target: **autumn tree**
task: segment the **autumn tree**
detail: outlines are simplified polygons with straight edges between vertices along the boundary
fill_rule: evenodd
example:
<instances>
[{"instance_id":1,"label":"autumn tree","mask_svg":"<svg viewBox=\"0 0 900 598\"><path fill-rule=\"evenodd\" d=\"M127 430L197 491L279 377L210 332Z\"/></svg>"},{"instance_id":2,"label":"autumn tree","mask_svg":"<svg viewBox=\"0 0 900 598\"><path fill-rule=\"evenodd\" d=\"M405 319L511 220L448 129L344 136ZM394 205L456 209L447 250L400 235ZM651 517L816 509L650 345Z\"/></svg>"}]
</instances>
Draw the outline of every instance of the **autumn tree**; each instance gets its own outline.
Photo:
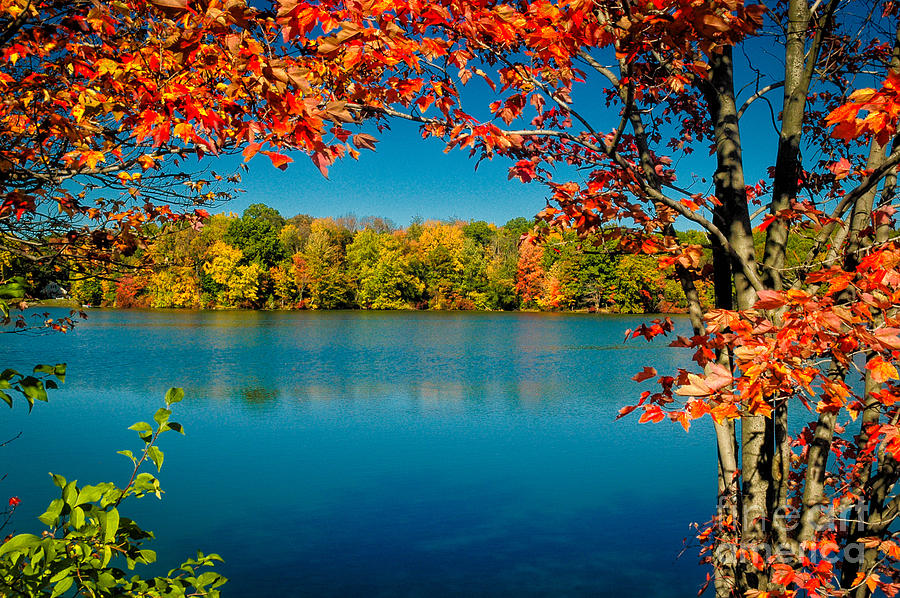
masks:
<instances>
[{"instance_id":1,"label":"autumn tree","mask_svg":"<svg viewBox=\"0 0 900 598\"><path fill-rule=\"evenodd\" d=\"M330 92L357 121L402 119L420 123L422 136L439 138L479 159L509 158L511 178L547 185L550 204L541 214L547 234L558 228L600 234L621 252L657 256L660 270L673 271L690 308L692 335L673 341L692 353L696 367L662 375L649 367L636 378L660 384L623 413L637 409L643 422L669 419L685 425L708 414L714 422L718 461L718 507L711 525L700 533L717 595L866 595L878 589L894 594L899 550L890 531L900 500L892 491L900 473L896 465L897 385L897 248L892 240L895 173L900 153L895 147L900 61L895 3L785 0L766 6L733 0L533 1L351 2L282 0L277 16L286 43L318 58L331 76ZM751 147L742 141L748 117L774 131ZM687 226L705 231L710 247L681 242L676 229ZM788 268L787 251L797 237L810 240L808 253ZM633 332L648 338L672 332L672 322L661 320ZM487 83L494 95L485 107L467 90L475 81ZM704 311L699 294L705 279L715 288L715 308ZM759 181L749 180L754 161L769 166ZM326 151L313 153L316 164L324 168L335 156ZM753 227L766 236L758 257L754 246Z\"/></svg>"},{"instance_id":2,"label":"autumn tree","mask_svg":"<svg viewBox=\"0 0 900 598\"><path fill-rule=\"evenodd\" d=\"M256 262L245 263L244 257L241 250L230 246L222 241L218 241L209 248L206 260L203 265L204 270L220 288L216 298L218 306L231 307L252 304L259 299L258 291L262 267Z\"/></svg>"}]
</instances>

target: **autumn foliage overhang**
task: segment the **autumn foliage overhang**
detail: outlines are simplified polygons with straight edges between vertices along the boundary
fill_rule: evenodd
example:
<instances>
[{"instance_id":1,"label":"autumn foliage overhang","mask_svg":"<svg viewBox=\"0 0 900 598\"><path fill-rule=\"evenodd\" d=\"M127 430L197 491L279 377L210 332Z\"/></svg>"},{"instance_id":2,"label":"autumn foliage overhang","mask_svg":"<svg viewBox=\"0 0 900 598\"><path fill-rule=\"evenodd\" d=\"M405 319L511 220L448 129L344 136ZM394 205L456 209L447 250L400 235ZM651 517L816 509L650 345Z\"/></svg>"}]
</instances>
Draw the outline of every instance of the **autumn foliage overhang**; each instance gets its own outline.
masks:
<instances>
[{"instance_id":1,"label":"autumn foliage overhang","mask_svg":"<svg viewBox=\"0 0 900 598\"><path fill-rule=\"evenodd\" d=\"M295 54L280 42L274 16L236 0L189 3L185 0L87 2L11 0L0 3L0 194L0 224L6 248L24 256L43 259L59 253L72 253L80 241L108 258L115 252L133 253L143 224L154 221L199 220L207 213L191 207L225 200L236 177L191 173L187 159L242 151L247 158L260 151L281 169L291 162L284 149L304 150L325 166L322 157L357 151L334 126L339 141L326 139L328 125L353 120L341 102L331 101L332 94L324 89L320 59ZM372 149L375 139L363 133L352 137L358 147ZM97 227L109 231L101 245L89 233Z\"/></svg>"}]
</instances>

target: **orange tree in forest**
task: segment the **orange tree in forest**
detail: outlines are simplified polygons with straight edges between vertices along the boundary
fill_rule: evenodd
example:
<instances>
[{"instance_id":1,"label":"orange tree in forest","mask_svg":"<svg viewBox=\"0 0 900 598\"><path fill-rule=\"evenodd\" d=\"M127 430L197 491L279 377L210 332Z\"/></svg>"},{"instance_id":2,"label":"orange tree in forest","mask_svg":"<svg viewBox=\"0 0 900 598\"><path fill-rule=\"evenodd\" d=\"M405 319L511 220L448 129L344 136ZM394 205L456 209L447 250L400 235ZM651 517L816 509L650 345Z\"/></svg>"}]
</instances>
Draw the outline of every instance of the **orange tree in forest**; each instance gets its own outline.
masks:
<instances>
[{"instance_id":1,"label":"orange tree in forest","mask_svg":"<svg viewBox=\"0 0 900 598\"><path fill-rule=\"evenodd\" d=\"M766 6L733 0L306 1L280 0L268 12L235 0L128 0L106 3L4 0L0 4L2 110L0 124L0 232L6 250L37 260L64 253L109 259L134 250L136 225L149 219L191 217L166 206L169 196L205 202L217 177L187 178L180 172L189 156L242 151L246 159L264 151L279 168L290 161L283 148L304 150L323 173L338 157L372 147L375 139L350 127L372 120L379 128L399 119L420 123L421 133L482 158L509 158L511 177L547 185L551 203L539 216L549 224L618 244L617 250L655 255L677 275L689 302L693 333L673 343L689 349L696 367L660 375L649 365L636 379L659 383L633 406L643 421L713 419L719 467L718 506L700 536L716 595L894 595L900 587L893 522L900 510L898 452L898 321L900 247L892 240L900 63L896 8L892 1L782 0ZM702 228L712 244L712 263L705 268L701 246L678 243L677 227ZM742 143L748 117L773 129L770 142ZM717 304L705 314L699 305L696 281L711 275ZM812 248L798 267L785 268L786 251L801 236ZM632 333L650 338L673 331L670 321L657 321ZM747 180L753 163L769 169L760 182ZM753 226L766 235L762 253L754 251Z\"/></svg>"},{"instance_id":2,"label":"orange tree in forest","mask_svg":"<svg viewBox=\"0 0 900 598\"><path fill-rule=\"evenodd\" d=\"M895 361L899 349L900 246L893 241L895 173L900 154L895 142L900 66L896 3L784 0L766 6L733 0L320 1L280 0L277 17L285 45L319 60L318 71L331 95L355 121L373 119L382 126L401 119L419 123L422 136L439 138L479 159L509 158L511 177L547 185L551 202L539 216L550 225L616 242L618 251L652 254L675 272L690 303L692 333L672 342L689 350L696 366L661 375L649 366L635 378L659 383L622 414L638 410L642 422L669 419L685 426L707 415L713 420L718 461L718 506L709 525L700 530L703 559L714 567L708 582L719 596L867 595L878 590L893 596L900 588L900 547L893 537L900 499L896 492L900 386ZM678 243L676 228L704 229L712 248L712 263L704 267L701 246ZM715 288L715 308L703 313L695 282L709 275ZM801 236L811 248L798 267L785 268L786 250ZM673 332L671 321L657 321L630 334L649 338ZM741 138L753 113L753 135L768 127L771 139L748 145ZM313 151L313 161L323 170L338 156L332 148ZM754 251L753 227L766 236L762 252ZM749 181L752 164L758 165L762 180Z\"/></svg>"}]
</instances>

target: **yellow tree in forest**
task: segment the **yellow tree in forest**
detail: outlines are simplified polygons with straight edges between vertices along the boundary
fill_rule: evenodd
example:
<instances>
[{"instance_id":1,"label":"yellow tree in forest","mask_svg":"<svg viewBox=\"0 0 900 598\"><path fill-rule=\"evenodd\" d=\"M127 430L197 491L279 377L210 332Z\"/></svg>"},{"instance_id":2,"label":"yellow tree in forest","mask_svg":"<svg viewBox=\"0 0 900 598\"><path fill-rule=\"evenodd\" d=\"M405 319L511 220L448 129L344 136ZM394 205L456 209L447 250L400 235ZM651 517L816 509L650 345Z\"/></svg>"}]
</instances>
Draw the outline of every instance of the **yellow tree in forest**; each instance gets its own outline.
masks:
<instances>
[{"instance_id":1,"label":"yellow tree in forest","mask_svg":"<svg viewBox=\"0 0 900 598\"><path fill-rule=\"evenodd\" d=\"M240 249L232 247L222 241L218 241L210 247L207 260L204 264L203 268L222 289L217 295L217 301L219 305L229 307L251 304L258 300L258 290L262 268L256 263L245 265L240 265L243 255Z\"/></svg>"},{"instance_id":2,"label":"yellow tree in forest","mask_svg":"<svg viewBox=\"0 0 900 598\"><path fill-rule=\"evenodd\" d=\"M460 293L464 269L462 257L464 242L463 228L454 224L427 223L419 239L420 258L425 267L426 275L426 291L429 301L429 307L436 309L451 309L458 306L462 298Z\"/></svg>"},{"instance_id":3,"label":"yellow tree in forest","mask_svg":"<svg viewBox=\"0 0 900 598\"><path fill-rule=\"evenodd\" d=\"M155 272L151 275L148 287L150 295L150 305L154 308L200 308L200 287L195 268L188 266L172 266Z\"/></svg>"}]
</instances>

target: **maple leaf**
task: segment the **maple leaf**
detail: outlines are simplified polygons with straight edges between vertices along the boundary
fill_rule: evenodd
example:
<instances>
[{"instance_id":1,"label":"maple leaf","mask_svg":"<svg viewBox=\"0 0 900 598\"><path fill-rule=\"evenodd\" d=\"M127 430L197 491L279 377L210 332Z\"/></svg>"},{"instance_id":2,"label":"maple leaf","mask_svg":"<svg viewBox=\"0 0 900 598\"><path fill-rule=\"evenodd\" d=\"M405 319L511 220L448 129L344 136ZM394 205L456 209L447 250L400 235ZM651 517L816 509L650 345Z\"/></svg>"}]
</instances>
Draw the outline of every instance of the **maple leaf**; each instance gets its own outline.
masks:
<instances>
[{"instance_id":1,"label":"maple leaf","mask_svg":"<svg viewBox=\"0 0 900 598\"><path fill-rule=\"evenodd\" d=\"M321 152L316 152L312 154L311 159L316 166L325 178L328 178L328 167L333 163L333 159L332 159Z\"/></svg>"},{"instance_id":2,"label":"maple leaf","mask_svg":"<svg viewBox=\"0 0 900 598\"><path fill-rule=\"evenodd\" d=\"M289 163L293 162L293 159L286 155L270 151L264 151L259 152L269 157L273 165L278 168L284 171Z\"/></svg>"},{"instance_id":3,"label":"maple leaf","mask_svg":"<svg viewBox=\"0 0 900 598\"><path fill-rule=\"evenodd\" d=\"M353 145L361 149L367 149L371 151L376 151L375 145L379 140L371 135L364 133L360 133L352 136Z\"/></svg>"},{"instance_id":4,"label":"maple leaf","mask_svg":"<svg viewBox=\"0 0 900 598\"><path fill-rule=\"evenodd\" d=\"M143 169L146 170L154 167L159 159L159 158L150 155L144 154L138 158L138 162Z\"/></svg>"},{"instance_id":5,"label":"maple leaf","mask_svg":"<svg viewBox=\"0 0 900 598\"><path fill-rule=\"evenodd\" d=\"M656 369L648 366L645 366L641 372L632 377L632 381L641 382L654 377L657 375Z\"/></svg>"},{"instance_id":6,"label":"maple leaf","mask_svg":"<svg viewBox=\"0 0 900 598\"><path fill-rule=\"evenodd\" d=\"M679 387L675 392L679 395L684 396L702 397L711 395L714 391L707 384L704 378L696 374L688 373L687 378L689 383Z\"/></svg>"},{"instance_id":7,"label":"maple leaf","mask_svg":"<svg viewBox=\"0 0 900 598\"><path fill-rule=\"evenodd\" d=\"M840 180L848 176L853 165L845 158L841 158L840 160L829 165L828 168L835 176L835 180Z\"/></svg>"},{"instance_id":8,"label":"maple leaf","mask_svg":"<svg viewBox=\"0 0 900 598\"><path fill-rule=\"evenodd\" d=\"M644 412L639 419L639 423L646 423L650 422L654 423L658 423L665 419L665 414L658 405L644 405Z\"/></svg>"},{"instance_id":9,"label":"maple leaf","mask_svg":"<svg viewBox=\"0 0 900 598\"><path fill-rule=\"evenodd\" d=\"M882 356L877 356L869 360L865 366L873 380L877 383L883 383L890 380L898 379L898 372L895 366L889 362L885 361Z\"/></svg>"},{"instance_id":10,"label":"maple leaf","mask_svg":"<svg viewBox=\"0 0 900 598\"><path fill-rule=\"evenodd\" d=\"M773 290L764 289L756 292L759 298L754 305L754 308L768 310L777 309L785 305L787 302L781 293Z\"/></svg>"},{"instance_id":11,"label":"maple leaf","mask_svg":"<svg viewBox=\"0 0 900 598\"><path fill-rule=\"evenodd\" d=\"M105 162L106 158L104 153L96 150L90 150L81 153L81 162L87 165L89 169L95 169L98 163Z\"/></svg>"},{"instance_id":12,"label":"maple leaf","mask_svg":"<svg viewBox=\"0 0 900 598\"><path fill-rule=\"evenodd\" d=\"M260 151L262 144L257 142L252 142L247 144L242 152L242 155L244 159L244 162L248 162L254 155Z\"/></svg>"}]
</instances>

